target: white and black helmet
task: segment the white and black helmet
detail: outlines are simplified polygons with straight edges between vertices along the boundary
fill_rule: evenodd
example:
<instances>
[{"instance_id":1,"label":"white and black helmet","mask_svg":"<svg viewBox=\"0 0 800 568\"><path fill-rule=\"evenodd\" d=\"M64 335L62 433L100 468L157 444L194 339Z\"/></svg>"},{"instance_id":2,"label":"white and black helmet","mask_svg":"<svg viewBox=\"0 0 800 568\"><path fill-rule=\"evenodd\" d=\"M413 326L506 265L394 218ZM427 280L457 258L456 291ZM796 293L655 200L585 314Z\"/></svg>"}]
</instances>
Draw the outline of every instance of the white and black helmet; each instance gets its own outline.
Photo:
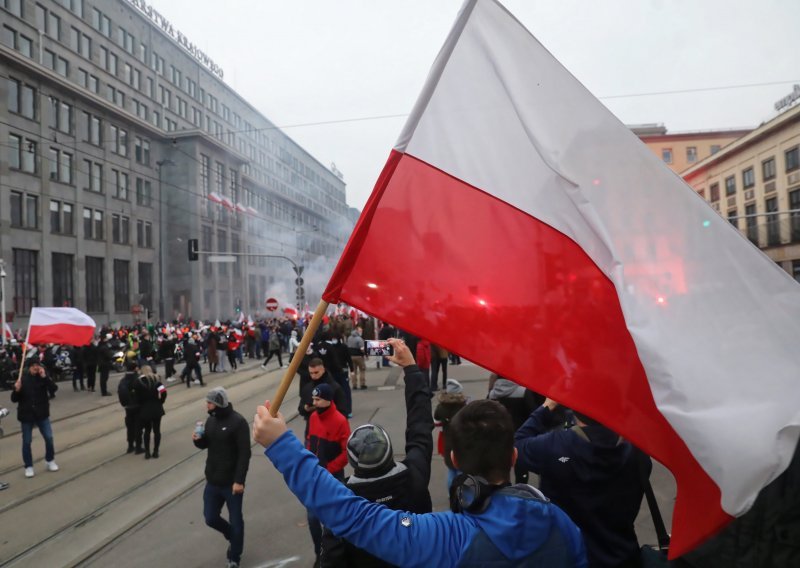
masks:
<instances>
[{"instance_id":1,"label":"white and black helmet","mask_svg":"<svg viewBox=\"0 0 800 568\"><path fill-rule=\"evenodd\" d=\"M382 474L393 465L393 453L391 441L387 432L380 426L372 424L365 424L352 431L347 443L347 451L349 463L360 476L371 477Z\"/></svg>"}]
</instances>

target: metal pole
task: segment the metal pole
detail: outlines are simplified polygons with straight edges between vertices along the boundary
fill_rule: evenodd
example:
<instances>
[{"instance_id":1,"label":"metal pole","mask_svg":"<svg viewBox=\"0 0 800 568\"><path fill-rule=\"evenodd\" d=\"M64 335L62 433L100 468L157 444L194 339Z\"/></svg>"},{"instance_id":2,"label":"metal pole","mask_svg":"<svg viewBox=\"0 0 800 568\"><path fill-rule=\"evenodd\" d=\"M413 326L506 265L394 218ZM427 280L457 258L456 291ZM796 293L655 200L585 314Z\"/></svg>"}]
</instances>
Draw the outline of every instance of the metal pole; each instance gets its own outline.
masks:
<instances>
[{"instance_id":1,"label":"metal pole","mask_svg":"<svg viewBox=\"0 0 800 568\"><path fill-rule=\"evenodd\" d=\"M2 346L5 347L7 342L6 333L6 320L5 297L5 281L6 273L4 269L4 261L0 259L0 308L1 316L0 316L2 327Z\"/></svg>"},{"instance_id":2,"label":"metal pole","mask_svg":"<svg viewBox=\"0 0 800 568\"><path fill-rule=\"evenodd\" d=\"M163 215L162 211L165 206L162 189L162 173L164 161L157 162L158 168L159 196L159 282L159 321L165 321L164 275L163 252L164 233L163 222Z\"/></svg>"}]
</instances>

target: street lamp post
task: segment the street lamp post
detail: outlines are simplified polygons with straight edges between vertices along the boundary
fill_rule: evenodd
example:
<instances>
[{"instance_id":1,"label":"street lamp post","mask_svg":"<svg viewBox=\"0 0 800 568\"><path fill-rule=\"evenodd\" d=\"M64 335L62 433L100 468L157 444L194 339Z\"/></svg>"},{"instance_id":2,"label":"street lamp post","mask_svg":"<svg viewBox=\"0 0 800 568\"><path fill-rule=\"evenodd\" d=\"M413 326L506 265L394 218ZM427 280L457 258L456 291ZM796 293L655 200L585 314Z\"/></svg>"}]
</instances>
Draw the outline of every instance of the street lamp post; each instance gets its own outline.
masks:
<instances>
[{"instance_id":1,"label":"street lamp post","mask_svg":"<svg viewBox=\"0 0 800 568\"><path fill-rule=\"evenodd\" d=\"M6 347L6 320L5 297L5 281L6 273L4 267L5 263L4 260L0 260L0 306L2 329L2 346Z\"/></svg>"},{"instance_id":2,"label":"street lamp post","mask_svg":"<svg viewBox=\"0 0 800 568\"><path fill-rule=\"evenodd\" d=\"M163 198L162 183L162 171L164 166L174 166L175 162L167 158L156 162L158 169L159 197L159 249L158 253L159 277L159 321L165 321L166 314L165 309L164 276L165 269L164 262L164 252L165 232L163 221L163 211L167 201Z\"/></svg>"}]
</instances>

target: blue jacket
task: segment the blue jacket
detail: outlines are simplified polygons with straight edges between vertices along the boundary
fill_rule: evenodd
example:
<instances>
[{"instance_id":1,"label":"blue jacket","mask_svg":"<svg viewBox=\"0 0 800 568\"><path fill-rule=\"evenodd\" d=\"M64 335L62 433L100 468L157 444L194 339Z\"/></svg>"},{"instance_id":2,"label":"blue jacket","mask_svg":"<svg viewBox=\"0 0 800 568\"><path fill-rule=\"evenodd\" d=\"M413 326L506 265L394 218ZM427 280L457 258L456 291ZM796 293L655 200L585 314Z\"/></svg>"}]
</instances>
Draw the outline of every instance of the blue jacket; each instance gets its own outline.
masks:
<instances>
[{"instance_id":1,"label":"blue jacket","mask_svg":"<svg viewBox=\"0 0 800 568\"><path fill-rule=\"evenodd\" d=\"M307 451L291 432L286 432L265 450L265 454L282 474L290 490L335 534L391 564L406 567L427 567L486 566L490 558L501 561L491 566L586 567L585 551L579 530L558 507L540 500L520 497L520 490L513 487L495 493L487 510L478 515L447 512L418 514L392 510L357 496L318 465L317 459Z\"/></svg>"},{"instance_id":2,"label":"blue jacket","mask_svg":"<svg viewBox=\"0 0 800 568\"><path fill-rule=\"evenodd\" d=\"M580 432L573 429L551 429L555 425L555 414L542 405L535 410L515 435L515 445L518 451L518 463L541 476L540 489L556 504L563 509L580 528L585 539L590 567L597 568L618 566L639 556L639 548L634 528L634 522L639 511L644 491L639 470L641 459L649 477L652 465L649 459L613 432L599 425L583 427Z\"/></svg>"}]
</instances>

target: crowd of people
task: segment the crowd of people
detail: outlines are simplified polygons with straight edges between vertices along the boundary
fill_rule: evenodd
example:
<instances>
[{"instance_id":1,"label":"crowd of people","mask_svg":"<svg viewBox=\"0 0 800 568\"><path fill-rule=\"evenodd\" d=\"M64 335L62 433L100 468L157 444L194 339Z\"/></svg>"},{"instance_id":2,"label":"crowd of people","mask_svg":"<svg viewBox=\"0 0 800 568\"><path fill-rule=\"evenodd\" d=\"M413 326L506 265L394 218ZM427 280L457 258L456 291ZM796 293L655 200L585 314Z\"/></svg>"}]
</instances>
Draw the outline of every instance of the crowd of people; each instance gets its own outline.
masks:
<instances>
[{"instance_id":1,"label":"crowd of people","mask_svg":"<svg viewBox=\"0 0 800 568\"><path fill-rule=\"evenodd\" d=\"M271 417L269 403L258 407L251 434L306 509L316 566L573 566L639 568L644 561L634 528L652 466L650 458L608 428L504 377L490 375L485 398L469 399L458 381L445 375L447 363L456 363L444 349L386 325L371 330L372 320L343 317L329 319L315 334L299 365L299 415L306 421L301 441L289 431L281 413ZM223 372L225 359L233 372L245 357L270 359L298 350L306 322L275 321L270 323L142 327L124 330L102 330L93 348L119 340L127 345L123 361L127 372L118 384L118 397L125 410L127 451L150 459L159 458L160 426L167 390L157 370L163 364L165 381L173 380L181 349L185 384L202 383L201 364L211 372ZM204 397L209 418L196 426L192 439L195 447L207 451L204 514L206 525L222 534L228 544L227 567L238 568L244 545L243 501L250 456L250 427L222 387L214 387ZM396 460L390 435L378 423L351 427L354 389L366 388L365 335L386 339L395 352L375 362L402 367L406 413L404 458ZM47 470L57 471L48 404L59 386L50 378L42 351L35 355L12 391L23 433L23 458L26 477L34 476L30 439L35 426L44 438ZM439 428L437 448L446 466L450 511L433 513L430 484L435 428ZM83 367L90 393L94 386L94 371ZM530 471L538 475L538 488L528 484ZM348 463L354 474L344 475ZM220 514L227 507L227 519Z\"/></svg>"}]
</instances>

